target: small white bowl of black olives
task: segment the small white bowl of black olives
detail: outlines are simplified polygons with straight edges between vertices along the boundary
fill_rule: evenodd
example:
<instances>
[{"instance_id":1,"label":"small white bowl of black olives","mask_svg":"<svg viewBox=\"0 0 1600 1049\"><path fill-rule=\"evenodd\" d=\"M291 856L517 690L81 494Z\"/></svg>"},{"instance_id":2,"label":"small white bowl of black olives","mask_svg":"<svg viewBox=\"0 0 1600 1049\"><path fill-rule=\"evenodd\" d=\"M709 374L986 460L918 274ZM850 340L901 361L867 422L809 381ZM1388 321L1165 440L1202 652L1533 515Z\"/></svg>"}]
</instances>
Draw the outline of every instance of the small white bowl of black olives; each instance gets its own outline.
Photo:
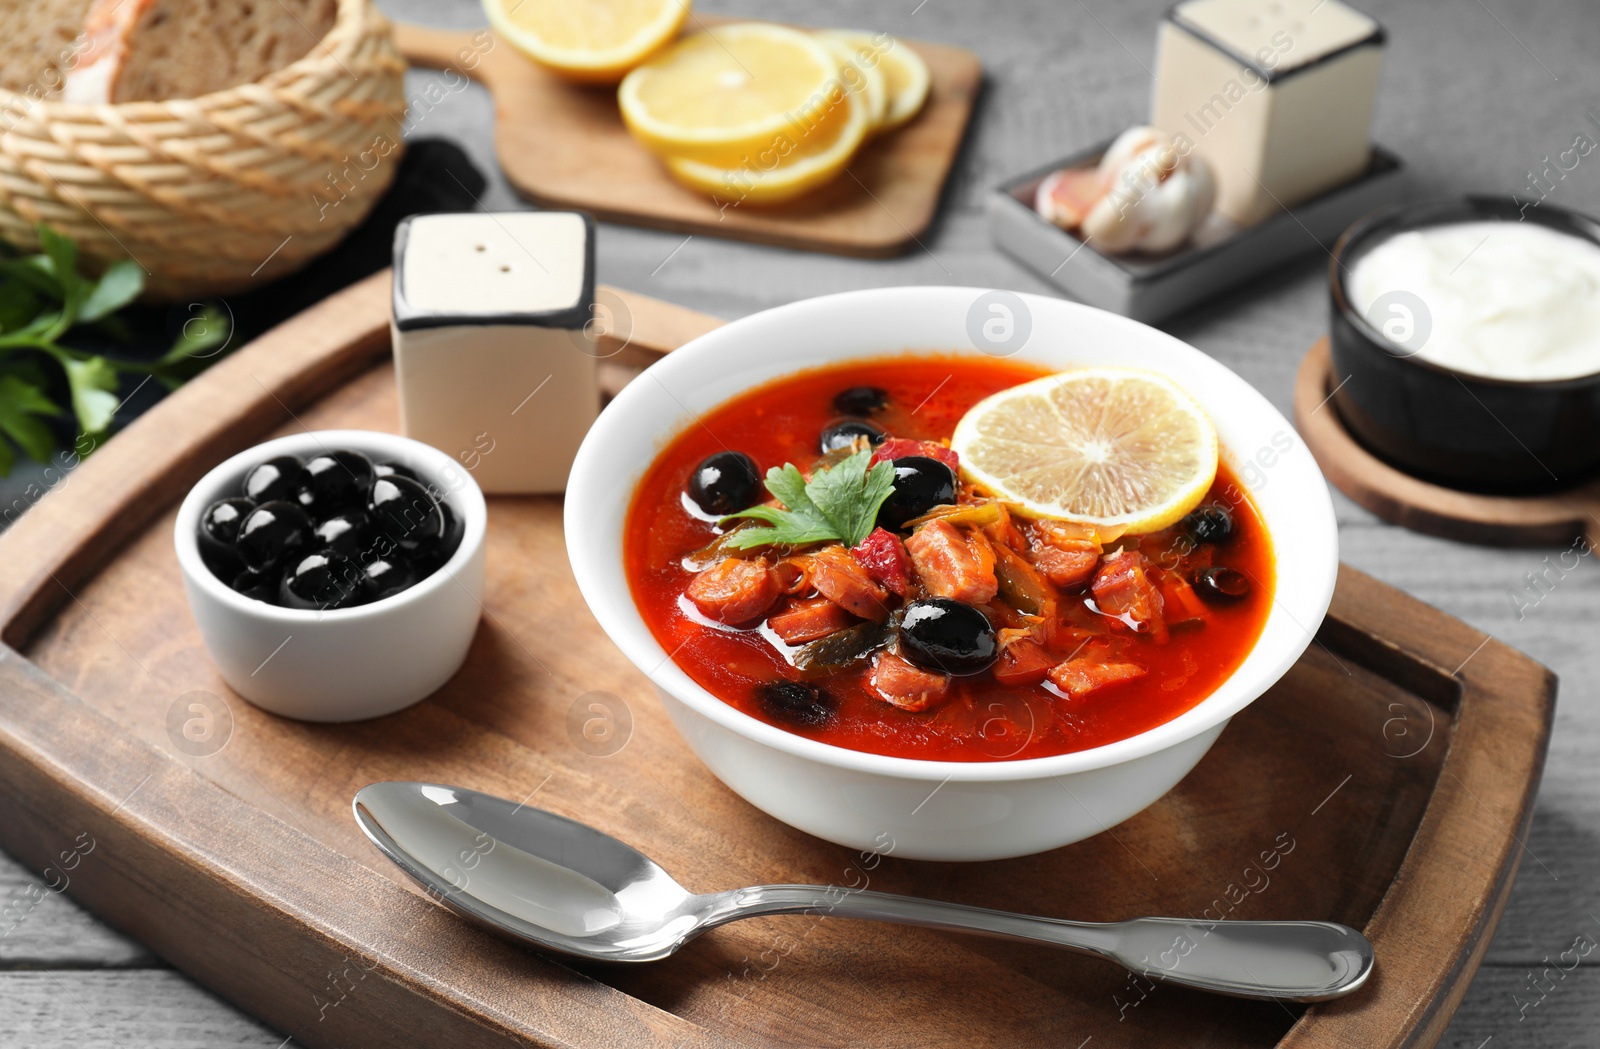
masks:
<instances>
[{"instance_id":1,"label":"small white bowl of black olives","mask_svg":"<svg viewBox=\"0 0 1600 1049\"><path fill-rule=\"evenodd\" d=\"M190 491L178 511L174 541L192 612L221 675L240 696L274 713L312 721L348 721L392 713L434 692L460 668L477 627L483 590L486 505L481 491L468 472L443 452L405 437L369 431L319 431L280 437L234 456L207 473Z\"/></svg>"}]
</instances>

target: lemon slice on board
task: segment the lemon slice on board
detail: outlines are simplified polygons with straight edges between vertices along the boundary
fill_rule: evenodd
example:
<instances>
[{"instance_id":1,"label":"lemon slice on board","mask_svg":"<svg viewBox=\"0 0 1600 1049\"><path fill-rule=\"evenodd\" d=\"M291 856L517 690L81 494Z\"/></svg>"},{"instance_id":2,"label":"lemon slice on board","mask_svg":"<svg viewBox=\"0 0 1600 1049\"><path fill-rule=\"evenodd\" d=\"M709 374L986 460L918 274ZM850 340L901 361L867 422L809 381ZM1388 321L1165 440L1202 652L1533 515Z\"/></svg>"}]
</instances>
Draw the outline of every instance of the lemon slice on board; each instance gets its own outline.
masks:
<instances>
[{"instance_id":1,"label":"lemon slice on board","mask_svg":"<svg viewBox=\"0 0 1600 1049\"><path fill-rule=\"evenodd\" d=\"M567 79L592 83L618 83L625 74L676 37L689 14L691 0L484 0L484 10L496 32L523 54Z\"/></svg>"},{"instance_id":2,"label":"lemon slice on board","mask_svg":"<svg viewBox=\"0 0 1600 1049\"><path fill-rule=\"evenodd\" d=\"M657 153L728 167L744 164L746 156L772 148L776 141L802 139L833 118L842 89L839 60L827 46L809 34L775 25L744 23L718 27L683 39L630 72L619 86L618 101L625 123L636 138Z\"/></svg>"},{"instance_id":3,"label":"lemon slice on board","mask_svg":"<svg viewBox=\"0 0 1600 1049\"><path fill-rule=\"evenodd\" d=\"M786 151L764 150L736 167L726 168L680 157L664 158L671 175L688 187L706 192L719 200L737 204L774 204L787 201L829 182L845 170L870 130L869 104L864 95L839 88L837 106L844 116L818 129Z\"/></svg>"},{"instance_id":4,"label":"lemon slice on board","mask_svg":"<svg viewBox=\"0 0 1600 1049\"><path fill-rule=\"evenodd\" d=\"M1196 402L1173 381L1157 373L1131 368L1093 367L1065 371L998 392L974 406L957 425L951 441L966 479L1035 517L1063 518L1103 527L1120 527L1134 534L1159 530L1175 523L1199 503L1213 483L1218 463L1218 442L1214 426Z\"/></svg>"},{"instance_id":5,"label":"lemon slice on board","mask_svg":"<svg viewBox=\"0 0 1600 1049\"><path fill-rule=\"evenodd\" d=\"M841 42L850 48L861 65L880 71L884 77L888 95L885 115L877 122L874 133L883 133L899 127L910 121L922 108L929 94L931 79L927 64L910 46L887 34L855 30L823 30L819 34Z\"/></svg>"},{"instance_id":6,"label":"lemon slice on board","mask_svg":"<svg viewBox=\"0 0 1600 1049\"><path fill-rule=\"evenodd\" d=\"M840 76L846 87L861 95L866 104L869 127L875 129L883 124L887 116L889 96L886 76L878 64L858 55L857 49L834 34L824 31L814 34L834 52L840 63Z\"/></svg>"}]
</instances>

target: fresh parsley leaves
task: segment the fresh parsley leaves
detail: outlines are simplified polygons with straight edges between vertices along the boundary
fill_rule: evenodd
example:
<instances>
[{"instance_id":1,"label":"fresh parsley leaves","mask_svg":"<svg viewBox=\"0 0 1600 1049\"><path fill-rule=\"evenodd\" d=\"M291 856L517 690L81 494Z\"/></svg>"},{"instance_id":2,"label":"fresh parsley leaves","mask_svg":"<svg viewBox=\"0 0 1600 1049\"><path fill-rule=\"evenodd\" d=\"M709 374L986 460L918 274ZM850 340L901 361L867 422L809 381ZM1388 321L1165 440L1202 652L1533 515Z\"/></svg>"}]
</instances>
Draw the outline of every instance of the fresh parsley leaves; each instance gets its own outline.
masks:
<instances>
[{"instance_id":1,"label":"fresh parsley leaves","mask_svg":"<svg viewBox=\"0 0 1600 1049\"><path fill-rule=\"evenodd\" d=\"M77 246L71 239L41 225L38 231L42 252L26 256L0 242L0 477L10 473L17 449L37 461L45 462L57 441L49 420L68 414L51 396L64 386L78 433L98 438L110 430L124 373L153 376L172 389L204 364L203 353L225 343L229 323L218 311L207 307L187 325L174 346L163 357L147 362L117 360L81 350L62 341L70 334L93 326L101 334L125 338L128 327L118 312L137 298L144 288L144 271L131 258L110 264L96 280L79 273ZM51 380L48 365L57 367L65 381Z\"/></svg>"},{"instance_id":2,"label":"fresh parsley leaves","mask_svg":"<svg viewBox=\"0 0 1600 1049\"><path fill-rule=\"evenodd\" d=\"M863 541L874 528L878 510L892 492L895 477L893 465L888 462L870 463L872 452L865 449L846 458L830 468L815 471L809 483L792 463L770 469L765 478L765 488L781 501L784 507L756 506L732 515L723 521L745 518L764 522L771 527L744 529L727 535L728 545L739 550L765 545L797 546L836 540L853 547Z\"/></svg>"}]
</instances>

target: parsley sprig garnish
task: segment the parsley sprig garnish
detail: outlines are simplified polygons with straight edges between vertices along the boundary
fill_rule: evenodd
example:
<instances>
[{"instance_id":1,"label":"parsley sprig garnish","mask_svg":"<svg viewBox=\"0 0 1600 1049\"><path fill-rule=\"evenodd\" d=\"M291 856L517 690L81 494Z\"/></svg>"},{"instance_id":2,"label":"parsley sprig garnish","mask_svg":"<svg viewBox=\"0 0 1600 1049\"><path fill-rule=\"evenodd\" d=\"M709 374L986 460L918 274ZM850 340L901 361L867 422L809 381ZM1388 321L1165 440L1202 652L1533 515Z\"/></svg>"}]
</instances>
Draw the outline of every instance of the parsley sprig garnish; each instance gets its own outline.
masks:
<instances>
[{"instance_id":1,"label":"parsley sprig garnish","mask_svg":"<svg viewBox=\"0 0 1600 1049\"><path fill-rule=\"evenodd\" d=\"M864 540L874 529L879 508L893 491L895 472L891 462L870 463L872 452L864 449L842 460L831 468L816 470L809 482L792 462L767 471L765 486L784 506L756 506L724 518L724 522L742 518L763 521L771 527L746 528L728 535L728 545L739 550L765 545L797 546L837 540L852 548Z\"/></svg>"},{"instance_id":2,"label":"parsley sprig garnish","mask_svg":"<svg viewBox=\"0 0 1600 1049\"><path fill-rule=\"evenodd\" d=\"M26 254L0 242L0 477L10 474L18 449L39 463L48 462L57 440L50 421L68 414L53 398L53 389L64 386L79 439L75 446L80 456L104 439L123 400L119 396L122 379L127 374L154 377L172 389L206 364L207 351L225 344L230 324L211 306L192 318L170 350L153 361L122 360L97 354L76 346L86 332L126 340L129 328L120 311L134 301L144 289L144 271L132 258L111 263L94 279L79 272L77 245L69 238L41 225L37 230L42 252ZM64 377L64 383L52 381L52 364Z\"/></svg>"}]
</instances>

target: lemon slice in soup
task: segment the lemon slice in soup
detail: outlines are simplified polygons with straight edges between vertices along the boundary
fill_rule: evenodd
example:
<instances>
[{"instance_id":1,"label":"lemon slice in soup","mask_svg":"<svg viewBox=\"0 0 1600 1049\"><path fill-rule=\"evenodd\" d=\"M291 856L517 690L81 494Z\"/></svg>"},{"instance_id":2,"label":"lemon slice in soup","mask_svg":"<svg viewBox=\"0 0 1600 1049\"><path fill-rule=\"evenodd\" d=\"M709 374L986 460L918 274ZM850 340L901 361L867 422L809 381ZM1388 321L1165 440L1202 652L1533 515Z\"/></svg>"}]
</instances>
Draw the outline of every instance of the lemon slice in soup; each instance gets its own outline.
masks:
<instances>
[{"instance_id":1,"label":"lemon slice in soup","mask_svg":"<svg viewBox=\"0 0 1600 1049\"><path fill-rule=\"evenodd\" d=\"M1216 431L1200 406L1171 380L1157 373L1128 368L1096 367L1065 371L1001 391L976 404L958 423L951 442L967 480L1035 517L1062 518L1136 534L1160 530L1178 521L1203 499L1214 480L1219 459Z\"/></svg>"}]
</instances>

